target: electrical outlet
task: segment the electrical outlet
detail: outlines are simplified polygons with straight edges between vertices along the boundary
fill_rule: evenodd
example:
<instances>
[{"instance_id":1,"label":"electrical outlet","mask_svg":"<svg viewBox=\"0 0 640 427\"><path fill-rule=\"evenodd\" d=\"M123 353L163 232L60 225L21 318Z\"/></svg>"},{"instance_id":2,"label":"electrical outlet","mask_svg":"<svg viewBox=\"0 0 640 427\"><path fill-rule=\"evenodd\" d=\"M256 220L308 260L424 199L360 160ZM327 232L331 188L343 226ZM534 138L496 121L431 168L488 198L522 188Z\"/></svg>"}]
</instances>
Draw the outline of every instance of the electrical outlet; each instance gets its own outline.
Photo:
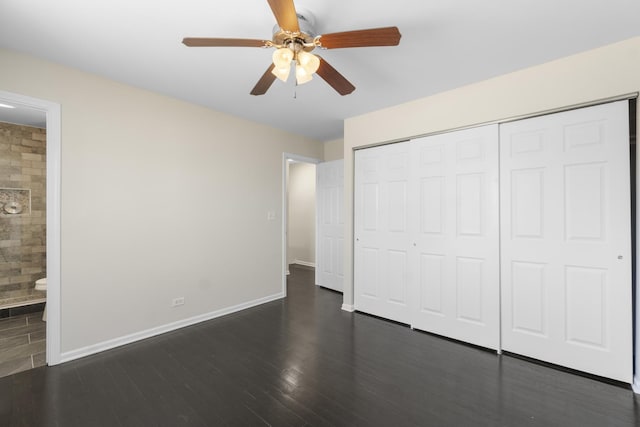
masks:
<instances>
[{"instance_id":1,"label":"electrical outlet","mask_svg":"<svg viewBox=\"0 0 640 427\"><path fill-rule=\"evenodd\" d=\"M177 297L179 298L174 298L172 302L172 307L176 307L179 306L184 305L185 301L185 298L183 297Z\"/></svg>"}]
</instances>

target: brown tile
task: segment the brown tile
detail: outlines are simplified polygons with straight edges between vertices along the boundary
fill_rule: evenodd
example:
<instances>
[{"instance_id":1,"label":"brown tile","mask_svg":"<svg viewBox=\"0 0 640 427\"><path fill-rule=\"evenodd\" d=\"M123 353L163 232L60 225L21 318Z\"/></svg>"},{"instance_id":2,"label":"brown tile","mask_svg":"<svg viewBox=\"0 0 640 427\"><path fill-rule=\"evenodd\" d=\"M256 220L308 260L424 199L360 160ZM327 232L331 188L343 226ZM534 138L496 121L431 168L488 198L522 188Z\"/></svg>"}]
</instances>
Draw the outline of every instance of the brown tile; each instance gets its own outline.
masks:
<instances>
[{"instance_id":1,"label":"brown tile","mask_svg":"<svg viewBox=\"0 0 640 427\"><path fill-rule=\"evenodd\" d=\"M29 338L29 342L33 343L33 342L45 340L46 338L46 328L31 333L30 332L28 336Z\"/></svg>"},{"instance_id":2,"label":"brown tile","mask_svg":"<svg viewBox=\"0 0 640 427\"><path fill-rule=\"evenodd\" d=\"M22 326L26 326L27 325L27 321L25 316L18 316L20 317L10 318L0 320L0 331L17 328Z\"/></svg>"},{"instance_id":3,"label":"brown tile","mask_svg":"<svg viewBox=\"0 0 640 427\"><path fill-rule=\"evenodd\" d=\"M15 337L7 338L3 338L5 339L0 338L0 352L4 351L3 350L23 345L29 344L29 335L20 335Z\"/></svg>"},{"instance_id":4,"label":"brown tile","mask_svg":"<svg viewBox=\"0 0 640 427\"><path fill-rule=\"evenodd\" d=\"M34 368L47 365L46 364L46 352L42 352L42 353L33 354L32 357L32 363Z\"/></svg>"},{"instance_id":5,"label":"brown tile","mask_svg":"<svg viewBox=\"0 0 640 427\"><path fill-rule=\"evenodd\" d=\"M46 325L46 323L42 319L43 312L42 311L38 313L31 313L27 315L27 325L32 326L40 325L42 324Z\"/></svg>"},{"instance_id":6,"label":"brown tile","mask_svg":"<svg viewBox=\"0 0 640 427\"><path fill-rule=\"evenodd\" d=\"M38 320L42 321L42 318L43 310L39 310L38 312L27 313L26 315L28 319L28 324L38 323L34 321L36 320Z\"/></svg>"},{"instance_id":7,"label":"brown tile","mask_svg":"<svg viewBox=\"0 0 640 427\"><path fill-rule=\"evenodd\" d=\"M41 324L25 325L25 326L9 329L4 330L0 330L0 339L4 339L11 338L23 335L27 335L34 332L45 331L46 329L46 325L43 321Z\"/></svg>"},{"instance_id":8,"label":"brown tile","mask_svg":"<svg viewBox=\"0 0 640 427\"><path fill-rule=\"evenodd\" d=\"M33 343L17 346L12 347L0 350L0 361L9 361L31 356L33 354L44 352L46 349L46 345L45 341L38 341Z\"/></svg>"},{"instance_id":9,"label":"brown tile","mask_svg":"<svg viewBox=\"0 0 640 427\"><path fill-rule=\"evenodd\" d=\"M5 362L0 362L0 377L11 375L19 372L27 370L32 368L33 364L31 354L30 356L20 359L18 359Z\"/></svg>"}]
</instances>

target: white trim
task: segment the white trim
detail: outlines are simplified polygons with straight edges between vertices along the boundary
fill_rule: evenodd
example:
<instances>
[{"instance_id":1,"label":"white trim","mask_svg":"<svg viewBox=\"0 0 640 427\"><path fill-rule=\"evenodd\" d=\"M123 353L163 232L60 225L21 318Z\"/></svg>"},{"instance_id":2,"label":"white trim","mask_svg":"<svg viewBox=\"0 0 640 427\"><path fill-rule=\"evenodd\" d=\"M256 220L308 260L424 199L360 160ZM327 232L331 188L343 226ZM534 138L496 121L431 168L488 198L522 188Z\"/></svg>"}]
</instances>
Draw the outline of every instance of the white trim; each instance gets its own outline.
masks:
<instances>
[{"instance_id":1,"label":"white trim","mask_svg":"<svg viewBox=\"0 0 640 427\"><path fill-rule=\"evenodd\" d=\"M637 208L640 207L640 171L637 170L640 165L640 150L637 149L638 145L636 143L636 164L635 168L636 172L635 180L636 180L635 193L636 213L635 224L636 222L635 251L636 258L635 260L636 280L633 284L636 298L634 306L635 328L635 340L634 353L635 357L634 370L634 380L632 386L634 392L640 395L640 277L637 276L640 269L640 245L638 229L638 225L640 225L640 213ZM640 100L636 100L636 135L639 128L638 124L640 119Z\"/></svg>"},{"instance_id":2,"label":"white trim","mask_svg":"<svg viewBox=\"0 0 640 427\"><path fill-rule=\"evenodd\" d=\"M355 306L350 304L345 304L343 303L341 307L342 310L345 311L350 312L354 312L355 310Z\"/></svg>"},{"instance_id":3,"label":"white trim","mask_svg":"<svg viewBox=\"0 0 640 427\"><path fill-rule=\"evenodd\" d=\"M125 345L162 334L210 320L270 302L276 300L283 298L283 294L280 293L218 310L167 324L109 340L74 350L62 353L61 358L61 362L67 362Z\"/></svg>"},{"instance_id":4,"label":"white trim","mask_svg":"<svg viewBox=\"0 0 640 427\"><path fill-rule=\"evenodd\" d=\"M61 362L61 323L60 319L61 283L61 264L60 259L61 243L61 204L60 199L61 189L60 185L61 179L61 109L60 104L53 102L4 91L0 91L0 100L41 111L46 113L46 226L47 297L46 354L46 360L48 365L55 365Z\"/></svg>"},{"instance_id":5,"label":"white trim","mask_svg":"<svg viewBox=\"0 0 640 427\"><path fill-rule=\"evenodd\" d=\"M296 259L297 260L294 260L292 264L298 264L303 266L315 268L316 266L317 265L313 262L304 261Z\"/></svg>"}]
</instances>

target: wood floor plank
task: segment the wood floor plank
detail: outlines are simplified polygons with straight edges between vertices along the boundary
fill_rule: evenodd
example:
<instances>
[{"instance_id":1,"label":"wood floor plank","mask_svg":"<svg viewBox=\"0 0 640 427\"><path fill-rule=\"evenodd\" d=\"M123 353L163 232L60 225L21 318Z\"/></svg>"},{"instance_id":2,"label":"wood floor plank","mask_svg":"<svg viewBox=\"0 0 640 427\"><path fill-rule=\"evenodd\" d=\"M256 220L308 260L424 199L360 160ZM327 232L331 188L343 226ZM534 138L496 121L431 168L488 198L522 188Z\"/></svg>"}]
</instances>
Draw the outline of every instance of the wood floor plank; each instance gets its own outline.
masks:
<instances>
[{"instance_id":1,"label":"wood floor plank","mask_svg":"<svg viewBox=\"0 0 640 427\"><path fill-rule=\"evenodd\" d=\"M419 426L638 426L640 418L640 399L627 388L478 349L366 315L341 311L342 295L314 286L313 270L293 268L288 280L288 298L58 366L37 368L0 379L0 425L95 426Z\"/></svg>"}]
</instances>

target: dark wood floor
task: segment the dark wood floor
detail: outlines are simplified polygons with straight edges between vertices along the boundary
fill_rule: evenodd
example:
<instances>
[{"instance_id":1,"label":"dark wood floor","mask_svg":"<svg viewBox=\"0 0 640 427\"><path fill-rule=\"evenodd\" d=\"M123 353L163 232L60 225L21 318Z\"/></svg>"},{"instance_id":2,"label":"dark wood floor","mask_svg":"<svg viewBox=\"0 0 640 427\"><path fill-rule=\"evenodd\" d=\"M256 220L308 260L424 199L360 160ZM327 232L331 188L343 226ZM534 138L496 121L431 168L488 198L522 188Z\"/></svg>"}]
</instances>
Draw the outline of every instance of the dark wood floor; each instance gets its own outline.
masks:
<instances>
[{"instance_id":1,"label":"dark wood floor","mask_svg":"<svg viewBox=\"0 0 640 427\"><path fill-rule=\"evenodd\" d=\"M628 389L445 340L369 316L341 311L342 295L313 286L313 272L294 267L288 286L288 298L121 348L54 367L42 367L0 379L0 425L15 426L253 426L623 426L640 426L640 400Z\"/></svg>"}]
</instances>

